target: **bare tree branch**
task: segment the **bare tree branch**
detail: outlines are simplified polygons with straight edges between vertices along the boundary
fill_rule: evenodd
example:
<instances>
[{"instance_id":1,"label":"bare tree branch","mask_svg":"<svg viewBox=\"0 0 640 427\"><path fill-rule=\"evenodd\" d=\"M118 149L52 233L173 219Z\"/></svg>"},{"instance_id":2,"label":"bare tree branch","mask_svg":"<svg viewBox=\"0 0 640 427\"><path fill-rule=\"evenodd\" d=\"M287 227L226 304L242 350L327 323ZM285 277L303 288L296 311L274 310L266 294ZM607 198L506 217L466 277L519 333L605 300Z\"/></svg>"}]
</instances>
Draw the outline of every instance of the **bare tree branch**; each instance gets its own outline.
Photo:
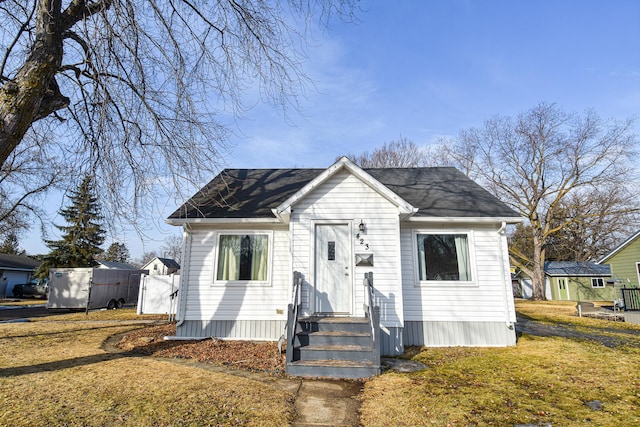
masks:
<instances>
[{"instance_id":1,"label":"bare tree branch","mask_svg":"<svg viewBox=\"0 0 640 427\"><path fill-rule=\"evenodd\" d=\"M356 9L356 0L291 0L282 2L219 0L5 0L0 3L0 50L2 54L0 86L0 168L25 139L52 139L58 149L56 162L75 172L78 179L88 172L96 176L104 206L111 214L135 220L140 206L154 199L154 190L160 186L169 186L179 193L190 192L217 171L228 150L228 136L235 131L233 121L259 102L267 102L281 111L285 117L290 108L296 108L309 83L302 66L308 27L314 21L326 26L332 16L351 20Z\"/></svg>"}]
</instances>

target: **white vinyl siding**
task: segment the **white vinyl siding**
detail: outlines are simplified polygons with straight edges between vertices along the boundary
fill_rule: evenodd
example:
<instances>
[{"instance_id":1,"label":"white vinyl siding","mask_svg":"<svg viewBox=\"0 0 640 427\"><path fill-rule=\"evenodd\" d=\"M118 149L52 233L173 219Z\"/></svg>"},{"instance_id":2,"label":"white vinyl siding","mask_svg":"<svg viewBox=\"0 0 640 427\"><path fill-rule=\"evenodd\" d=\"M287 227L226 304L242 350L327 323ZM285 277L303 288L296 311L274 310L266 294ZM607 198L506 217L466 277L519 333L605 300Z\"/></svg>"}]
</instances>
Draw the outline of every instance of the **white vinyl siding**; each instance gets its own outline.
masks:
<instances>
[{"instance_id":1,"label":"white vinyl siding","mask_svg":"<svg viewBox=\"0 0 640 427\"><path fill-rule=\"evenodd\" d=\"M286 320L286 315L291 278L291 267L289 261L289 234L285 226L266 226L254 227L253 232L269 235L272 241L268 282L255 284L251 281L222 283L214 281L217 247L220 233L235 234L239 229L237 225L235 227L229 226L227 230L220 230L224 227L219 225L217 231L209 230L205 226L195 227L191 230L189 261L183 274L187 282L186 287L181 284L181 298L187 298L179 304L185 309L184 320ZM251 231L243 226L245 232ZM177 319L181 319L180 312Z\"/></svg>"},{"instance_id":2,"label":"white vinyl siding","mask_svg":"<svg viewBox=\"0 0 640 427\"><path fill-rule=\"evenodd\" d=\"M373 254L373 266L355 266L355 259L353 259L354 315L363 317L364 291L363 281L365 272L374 272L374 286L376 290L376 304L380 305L382 322L386 326L402 326L402 292L400 279L399 259L400 251L398 210L396 206L355 176L346 171L340 171L334 175L293 206L291 222L293 270L301 272L304 276L304 283L302 297L304 313L310 315L310 290L314 280L313 272L314 252L314 224L341 223L351 224L352 259L356 254ZM361 221L366 225L366 231L357 239L358 227Z\"/></svg>"},{"instance_id":3,"label":"white vinyl siding","mask_svg":"<svg viewBox=\"0 0 640 427\"><path fill-rule=\"evenodd\" d=\"M422 287L417 280L414 237L415 230L448 233L456 230L449 225L443 224L439 227L435 225L423 226L411 224L403 224L401 232L402 254L402 270L404 314L405 321L464 322L505 322L514 321L512 292L510 283L507 279L509 268L506 250L506 238L498 233L499 224L492 226L482 226L460 225L459 232L472 234L470 241L470 251L473 264L472 271L474 286L457 286L452 282L435 282Z\"/></svg>"}]
</instances>

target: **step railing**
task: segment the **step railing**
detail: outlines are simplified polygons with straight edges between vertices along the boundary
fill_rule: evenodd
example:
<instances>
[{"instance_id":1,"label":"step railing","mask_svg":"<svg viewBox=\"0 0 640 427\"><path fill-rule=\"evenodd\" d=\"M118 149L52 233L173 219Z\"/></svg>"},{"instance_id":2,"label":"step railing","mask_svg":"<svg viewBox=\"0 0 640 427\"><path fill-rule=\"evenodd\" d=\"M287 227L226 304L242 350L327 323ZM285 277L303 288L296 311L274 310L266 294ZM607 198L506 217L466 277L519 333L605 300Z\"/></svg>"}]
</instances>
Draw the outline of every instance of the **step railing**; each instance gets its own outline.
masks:
<instances>
[{"instance_id":1,"label":"step railing","mask_svg":"<svg viewBox=\"0 0 640 427\"><path fill-rule=\"evenodd\" d=\"M640 288L620 288L624 304L624 311L640 311Z\"/></svg>"},{"instance_id":2,"label":"step railing","mask_svg":"<svg viewBox=\"0 0 640 427\"><path fill-rule=\"evenodd\" d=\"M293 276L293 285L291 302L288 306L288 314L286 326L286 362L288 363L293 362L296 326L300 310L301 310L301 291L303 279L301 272L294 271Z\"/></svg>"},{"instance_id":3,"label":"step railing","mask_svg":"<svg viewBox=\"0 0 640 427\"><path fill-rule=\"evenodd\" d=\"M375 292L373 282L373 272L365 273L363 282L365 289L366 303L363 307L369 320L373 342L373 346L372 350L373 354L373 360L377 366L381 365L380 364L380 307L375 304Z\"/></svg>"}]
</instances>

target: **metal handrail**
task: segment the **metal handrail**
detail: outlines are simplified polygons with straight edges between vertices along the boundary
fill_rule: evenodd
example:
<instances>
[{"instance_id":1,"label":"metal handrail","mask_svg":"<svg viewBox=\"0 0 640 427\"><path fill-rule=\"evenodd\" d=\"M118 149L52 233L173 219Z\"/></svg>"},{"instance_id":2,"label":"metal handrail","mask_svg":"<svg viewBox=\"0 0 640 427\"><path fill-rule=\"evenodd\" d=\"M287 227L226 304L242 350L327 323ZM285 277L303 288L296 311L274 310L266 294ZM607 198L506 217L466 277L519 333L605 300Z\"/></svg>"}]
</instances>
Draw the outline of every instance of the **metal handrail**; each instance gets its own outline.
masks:
<instances>
[{"instance_id":1,"label":"metal handrail","mask_svg":"<svg viewBox=\"0 0 640 427\"><path fill-rule=\"evenodd\" d=\"M286 341L287 345L286 358L286 362L288 363L293 361L293 351L295 336L295 331L299 313L301 309L301 299L302 275L300 272L294 271L293 276L293 285L291 302L288 306L288 313L286 327ZM282 352L281 341L279 343L280 352Z\"/></svg>"},{"instance_id":2,"label":"metal handrail","mask_svg":"<svg viewBox=\"0 0 640 427\"><path fill-rule=\"evenodd\" d=\"M367 304L365 304L365 310L369 319L369 323L371 328L373 343L373 357L376 364L380 365L380 306L374 306L375 302L375 290L373 284L373 272L369 272L364 275L365 292L367 296Z\"/></svg>"}]
</instances>

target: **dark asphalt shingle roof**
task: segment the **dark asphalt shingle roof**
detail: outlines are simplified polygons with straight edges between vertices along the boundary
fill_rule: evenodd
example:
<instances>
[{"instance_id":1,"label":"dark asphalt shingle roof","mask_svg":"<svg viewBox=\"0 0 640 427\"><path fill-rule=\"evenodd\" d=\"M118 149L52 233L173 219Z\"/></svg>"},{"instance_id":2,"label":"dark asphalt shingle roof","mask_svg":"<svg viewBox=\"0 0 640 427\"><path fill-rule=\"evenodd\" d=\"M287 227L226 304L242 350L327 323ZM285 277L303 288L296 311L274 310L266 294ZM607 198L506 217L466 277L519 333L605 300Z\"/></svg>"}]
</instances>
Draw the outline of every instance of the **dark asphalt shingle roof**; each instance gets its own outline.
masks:
<instances>
[{"instance_id":1,"label":"dark asphalt shingle roof","mask_svg":"<svg viewBox=\"0 0 640 427\"><path fill-rule=\"evenodd\" d=\"M607 276L611 275L610 265L606 264L598 264L591 262L559 261L546 261L544 267L545 273L551 276L592 276L596 277Z\"/></svg>"},{"instance_id":2,"label":"dark asphalt shingle roof","mask_svg":"<svg viewBox=\"0 0 640 427\"><path fill-rule=\"evenodd\" d=\"M217 176L171 215L168 219L193 218L274 218L271 209L275 208L323 172L326 169L226 169ZM456 169L448 167L436 167L432 168L397 168L363 169L375 179L419 210L415 217L519 217L517 213Z\"/></svg>"},{"instance_id":3,"label":"dark asphalt shingle roof","mask_svg":"<svg viewBox=\"0 0 640 427\"><path fill-rule=\"evenodd\" d=\"M33 270L39 266L41 262L28 257L20 255L0 254L0 269L30 270Z\"/></svg>"},{"instance_id":4,"label":"dark asphalt shingle roof","mask_svg":"<svg viewBox=\"0 0 640 427\"><path fill-rule=\"evenodd\" d=\"M167 258L164 258L158 257L158 260L164 265L168 268L179 269L180 269L180 265L175 260Z\"/></svg>"}]
</instances>

